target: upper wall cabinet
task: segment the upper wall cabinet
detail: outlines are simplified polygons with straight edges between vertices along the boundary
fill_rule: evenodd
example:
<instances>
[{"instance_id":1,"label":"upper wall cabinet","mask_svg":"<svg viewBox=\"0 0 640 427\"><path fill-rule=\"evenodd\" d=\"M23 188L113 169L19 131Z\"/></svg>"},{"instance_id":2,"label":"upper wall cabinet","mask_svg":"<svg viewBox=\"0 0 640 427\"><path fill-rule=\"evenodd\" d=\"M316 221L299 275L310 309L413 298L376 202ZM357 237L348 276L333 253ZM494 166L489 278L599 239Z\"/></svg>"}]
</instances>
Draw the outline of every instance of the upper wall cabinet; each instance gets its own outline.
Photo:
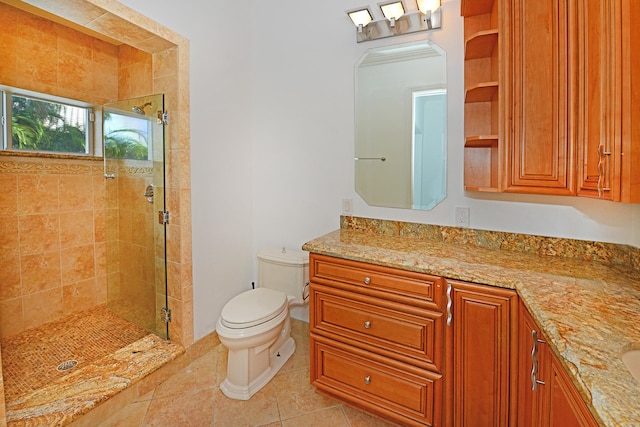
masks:
<instances>
[{"instance_id":1,"label":"upper wall cabinet","mask_svg":"<svg viewBox=\"0 0 640 427\"><path fill-rule=\"evenodd\" d=\"M569 41L572 24L570 7L574 0L510 0L510 14L507 25L510 36L504 40L509 45L505 57L504 66L509 67L503 87L510 100L505 105L507 115L512 119L506 135L506 182L505 191L514 192L569 195L575 194L571 160L573 153L570 128L570 101L569 96L576 69L571 62Z\"/></svg>"},{"instance_id":2,"label":"upper wall cabinet","mask_svg":"<svg viewBox=\"0 0 640 427\"><path fill-rule=\"evenodd\" d=\"M632 0L513 0L475 1L465 0L462 5L462 13L465 18L465 83L467 87L465 110L465 186L467 190L586 196L633 203L640 202L640 91L640 30L633 24L640 16L640 2ZM495 45L483 64L476 59L479 43L475 39L490 37L488 32L495 32ZM495 88L494 95L479 102L468 96L478 82Z\"/></svg>"}]
</instances>

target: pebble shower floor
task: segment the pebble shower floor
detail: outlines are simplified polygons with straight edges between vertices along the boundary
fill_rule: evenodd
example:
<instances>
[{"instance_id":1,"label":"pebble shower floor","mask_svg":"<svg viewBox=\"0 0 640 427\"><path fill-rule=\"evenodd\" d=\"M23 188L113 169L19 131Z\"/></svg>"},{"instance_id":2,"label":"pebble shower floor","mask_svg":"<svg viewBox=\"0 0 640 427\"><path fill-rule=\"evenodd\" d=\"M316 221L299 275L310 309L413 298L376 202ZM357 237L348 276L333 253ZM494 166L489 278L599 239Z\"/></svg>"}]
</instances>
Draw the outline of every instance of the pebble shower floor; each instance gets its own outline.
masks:
<instances>
[{"instance_id":1,"label":"pebble shower floor","mask_svg":"<svg viewBox=\"0 0 640 427\"><path fill-rule=\"evenodd\" d=\"M48 323L1 340L3 370L6 402L10 403L68 374L88 363L128 345L146 336L148 332L112 313L103 305L87 311L75 314L55 322ZM60 371L57 366L73 360L78 364L73 368Z\"/></svg>"}]
</instances>

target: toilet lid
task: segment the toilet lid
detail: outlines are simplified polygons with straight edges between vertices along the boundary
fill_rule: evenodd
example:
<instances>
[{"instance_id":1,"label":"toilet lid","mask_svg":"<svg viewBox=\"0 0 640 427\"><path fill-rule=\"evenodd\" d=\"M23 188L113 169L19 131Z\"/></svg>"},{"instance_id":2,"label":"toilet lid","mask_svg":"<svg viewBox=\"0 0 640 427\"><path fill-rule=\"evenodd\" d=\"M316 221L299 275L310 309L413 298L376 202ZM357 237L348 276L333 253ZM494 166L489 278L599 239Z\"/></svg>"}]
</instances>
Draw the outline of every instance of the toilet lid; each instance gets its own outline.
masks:
<instances>
[{"instance_id":1,"label":"toilet lid","mask_svg":"<svg viewBox=\"0 0 640 427\"><path fill-rule=\"evenodd\" d=\"M231 299L222 309L221 318L223 324L230 328L244 328L254 326L268 321L280 314L282 310L287 308L288 300L285 293L266 288L257 288L242 293Z\"/></svg>"}]
</instances>

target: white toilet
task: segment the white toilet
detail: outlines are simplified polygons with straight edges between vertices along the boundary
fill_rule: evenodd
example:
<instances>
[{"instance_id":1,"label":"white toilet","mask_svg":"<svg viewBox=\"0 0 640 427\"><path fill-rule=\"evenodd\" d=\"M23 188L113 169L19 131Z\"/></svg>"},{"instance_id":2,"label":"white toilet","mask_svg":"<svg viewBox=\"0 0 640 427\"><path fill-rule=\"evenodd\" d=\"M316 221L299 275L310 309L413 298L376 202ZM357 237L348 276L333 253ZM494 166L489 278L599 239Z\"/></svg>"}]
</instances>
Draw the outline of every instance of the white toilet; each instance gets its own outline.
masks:
<instances>
[{"instance_id":1,"label":"white toilet","mask_svg":"<svg viewBox=\"0 0 640 427\"><path fill-rule=\"evenodd\" d=\"M295 344L291 334L289 311L289 305L305 304L305 288L309 281L308 274L309 257L307 252L268 248L258 252L258 287L240 294L230 300L223 308L216 329L221 342L228 348L228 361L227 376L220 386L225 395L234 399L247 400L269 382L295 351Z\"/></svg>"}]
</instances>

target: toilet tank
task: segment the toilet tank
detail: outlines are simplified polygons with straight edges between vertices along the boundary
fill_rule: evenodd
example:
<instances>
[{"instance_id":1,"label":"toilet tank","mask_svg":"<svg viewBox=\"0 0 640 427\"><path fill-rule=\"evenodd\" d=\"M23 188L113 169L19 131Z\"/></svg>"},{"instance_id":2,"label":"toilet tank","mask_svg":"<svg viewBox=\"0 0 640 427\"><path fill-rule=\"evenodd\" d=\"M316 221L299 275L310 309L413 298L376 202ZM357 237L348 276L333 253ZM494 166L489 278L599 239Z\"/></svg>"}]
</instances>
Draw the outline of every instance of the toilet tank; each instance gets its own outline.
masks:
<instances>
[{"instance_id":1,"label":"toilet tank","mask_svg":"<svg viewBox=\"0 0 640 427\"><path fill-rule=\"evenodd\" d=\"M282 248L264 248L258 252L258 286L276 290L286 293L291 302L300 304L304 303L303 293L305 286L309 281L309 256L308 252L300 251L293 251Z\"/></svg>"}]
</instances>

